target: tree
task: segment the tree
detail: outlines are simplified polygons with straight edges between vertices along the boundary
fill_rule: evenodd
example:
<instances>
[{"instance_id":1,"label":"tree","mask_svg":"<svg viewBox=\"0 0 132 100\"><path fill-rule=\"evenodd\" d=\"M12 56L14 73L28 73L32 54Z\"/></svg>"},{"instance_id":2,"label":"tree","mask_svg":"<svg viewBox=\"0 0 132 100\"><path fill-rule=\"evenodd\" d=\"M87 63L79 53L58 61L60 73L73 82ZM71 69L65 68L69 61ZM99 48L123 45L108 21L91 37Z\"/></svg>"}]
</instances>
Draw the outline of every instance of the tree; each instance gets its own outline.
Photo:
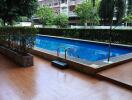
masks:
<instances>
[{"instance_id":1,"label":"tree","mask_svg":"<svg viewBox=\"0 0 132 100\"><path fill-rule=\"evenodd\" d=\"M116 21L114 22L119 23L121 22L123 17L124 17L125 13L125 0L102 0L100 4L99 11L99 15L101 19L101 20L105 26L106 25L108 24L109 26L113 20L114 16L116 19Z\"/></svg>"},{"instance_id":2,"label":"tree","mask_svg":"<svg viewBox=\"0 0 132 100\"><path fill-rule=\"evenodd\" d=\"M15 21L18 17L22 16L26 16L29 17L33 14L34 14L35 11L37 7L37 0L0 0L0 13L1 11L0 16L0 17L3 21L5 26L5 23L7 23L11 25L13 21L14 19Z\"/></svg>"},{"instance_id":3,"label":"tree","mask_svg":"<svg viewBox=\"0 0 132 100\"><path fill-rule=\"evenodd\" d=\"M116 16L116 23L118 24L119 22L119 25L122 21L123 16L124 18L125 12L125 7L126 9L125 4L125 0L117 0L115 1L115 5L116 11L117 9L115 16L116 14L115 18Z\"/></svg>"},{"instance_id":4,"label":"tree","mask_svg":"<svg viewBox=\"0 0 132 100\"><path fill-rule=\"evenodd\" d=\"M0 18L0 26L4 25L3 24L3 22Z\"/></svg>"},{"instance_id":5,"label":"tree","mask_svg":"<svg viewBox=\"0 0 132 100\"><path fill-rule=\"evenodd\" d=\"M38 7L38 0L17 0L20 7L19 6L20 10L20 15L23 16L30 17L34 14L35 14L36 11Z\"/></svg>"},{"instance_id":6,"label":"tree","mask_svg":"<svg viewBox=\"0 0 132 100\"><path fill-rule=\"evenodd\" d=\"M101 21L102 22L104 22L102 24L106 25L108 22L110 24L113 18L114 14L113 11L114 13L114 0L102 0L100 4L99 10L99 14Z\"/></svg>"},{"instance_id":7,"label":"tree","mask_svg":"<svg viewBox=\"0 0 132 100\"><path fill-rule=\"evenodd\" d=\"M91 0L91 1L93 5L94 8L96 4L96 0Z\"/></svg>"},{"instance_id":8,"label":"tree","mask_svg":"<svg viewBox=\"0 0 132 100\"><path fill-rule=\"evenodd\" d=\"M47 6L45 6L38 8L38 9L36 13L36 16L40 18L42 21L43 25L52 25L54 20L55 13L54 13L53 9L52 9Z\"/></svg>"},{"instance_id":9,"label":"tree","mask_svg":"<svg viewBox=\"0 0 132 100\"><path fill-rule=\"evenodd\" d=\"M128 14L132 13L132 0L128 0Z\"/></svg>"},{"instance_id":10,"label":"tree","mask_svg":"<svg viewBox=\"0 0 132 100\"><path fill-rule=\"evenodd\" d=\"M68 24L68 17L67 16L63 14L61 14L57 15L54 19L54 24L59 26L60 27L66 27Z\"/></svg>"},{"instance_id":11,"label":"tree","mask_svg":"<svg viewBox=\"0 0 132 100\"><path fill-rule=\"evenodd\" d=\"M124 22L129 23L132 25L132 13L130 14L129 14L125 17L124 18Z\"/></svg>"},{"instance_id":12,"label":"tree","mask_svg":"<svg viewBox=\"0 0 132 100\"><path fill-rule=\"evenodd\" d=\"M98 7L98 3L95 4L97 5L93 7L93 6L90 1L86 1L88 0L84 1L81 5L80 3L77 7L76 5L75 12L78 16L82 22L83 23L86 25L89 23L90 25L94 25L99 24L99 17L97 12L99 11L97 11Z\"/></svg>"}]
</instances>

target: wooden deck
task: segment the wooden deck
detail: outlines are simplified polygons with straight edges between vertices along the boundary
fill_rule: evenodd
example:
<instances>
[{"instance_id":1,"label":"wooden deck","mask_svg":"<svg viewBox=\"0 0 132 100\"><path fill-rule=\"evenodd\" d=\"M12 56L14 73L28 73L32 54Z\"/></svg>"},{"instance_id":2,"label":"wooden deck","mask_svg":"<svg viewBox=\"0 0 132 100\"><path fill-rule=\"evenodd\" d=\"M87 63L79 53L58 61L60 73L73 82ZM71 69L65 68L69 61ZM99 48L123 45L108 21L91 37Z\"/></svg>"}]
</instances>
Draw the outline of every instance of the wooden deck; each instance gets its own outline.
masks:
<instances>
[{"instance_id":1,"label":"wooden deck","mask_svg":"<svg viewBox=\"0 0 132 100\"><path fill-rule=\"evenodd\" d=\"M113 68L106 70L103 71L98 73L98 74L106 79L110 80L119 84L120 84L124 85L132 89L132 61L121 65L116 66Z\"/></svg>"},{"instance_id":2,"label":"wooden deck","mask_svg":"<svg viewBox=\"0 0 132 100\"><path fill-rule=\"evenodd\" d=\"M44 60L35 56L34 58L34 62L35 62L34 66L26 68L22 68L18 66L12 62L8 59L1 55L0 56L0 100L131 100L132 98L132 91L126 89L108 82L104 81L98 80L94 78L69 69L67 70L61 70L57 69L52 66L51 66L50 62Z\"/></svg>"}]
</instances>

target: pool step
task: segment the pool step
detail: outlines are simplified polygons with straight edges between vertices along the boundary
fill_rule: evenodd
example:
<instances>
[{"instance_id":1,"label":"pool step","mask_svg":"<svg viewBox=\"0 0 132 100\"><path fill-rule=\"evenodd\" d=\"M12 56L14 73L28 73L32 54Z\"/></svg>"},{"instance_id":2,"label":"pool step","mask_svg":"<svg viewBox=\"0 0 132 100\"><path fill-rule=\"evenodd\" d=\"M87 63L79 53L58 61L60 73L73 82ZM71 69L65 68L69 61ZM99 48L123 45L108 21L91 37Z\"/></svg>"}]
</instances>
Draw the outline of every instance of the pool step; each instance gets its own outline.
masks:
<instances>
[{"instance_id":1,"label":"pool step","mask_svg":"<svg viewBox=\"0 0 132 100\"><path fill-rule=\"evenodd\" d=\"M52 60L54 61L51 61L52 65L58 68L63 69L67 69L68 68L68 64L64 62L56 60Z\"/></svg>"}]
</instances>

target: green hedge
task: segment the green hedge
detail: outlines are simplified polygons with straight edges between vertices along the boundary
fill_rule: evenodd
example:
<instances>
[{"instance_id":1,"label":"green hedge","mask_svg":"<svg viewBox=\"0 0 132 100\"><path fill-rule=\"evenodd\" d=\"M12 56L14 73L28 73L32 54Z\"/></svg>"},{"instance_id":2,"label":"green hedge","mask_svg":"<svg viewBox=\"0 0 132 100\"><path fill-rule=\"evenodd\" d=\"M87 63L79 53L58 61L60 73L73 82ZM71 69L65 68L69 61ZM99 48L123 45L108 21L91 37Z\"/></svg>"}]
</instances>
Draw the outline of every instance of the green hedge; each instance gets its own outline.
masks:
<instances>
[{"instance_id":1,"label":"green hedge","mask_svg":"<svg viewBox=\"0 0 132 100\"><path fill-rule=\"evenodd\" d=\"M34 28L22 27L1 27L0 30L0 45L3 46L4 46L17 52L22 54L26 54L28 53L28 49L32 48L34 46L35 38L37 31L38 30Z\"/></svg>"},{"instance_id":2,"label":"green hedge","mask_svg":"<svg viewBox=\"0 0 132 100\"><path fill-rule=\"evenodd\" d=\"M42 34L45 35L59 36L72 38L76 38L89 40L98 41L108 42L109 41L109 37L111 36L112 37L111 41L114 43L119 43L132 45L132 30L112 30L112 34L111 35L109 34L109 30L107 29L63 29L45 28L38 28L40 29L25 27L0 27L0 45L3 46L4 46L15 51L23 54L27 54L28 53L28 49L32 48L34 45L36 33Z\"/></svg>"},{"instance_id":3,"label":"green hedge","mask_svg":"<svg viewBox=\"0 0 132 100\"><path fill-rule=\"evenodd\" d=\"M109 33L109 29L63 29L47 28L39 28L39 34L47 35L58 36L66 37L75 38L90 40L97 41L107 42L109 41L109 37L111 36L112 37L111 40L113 43L117 43L126 44L132 45L132 30L118 29L112 30L112 34L110 35Z\"/></svg>"}]
</instances>

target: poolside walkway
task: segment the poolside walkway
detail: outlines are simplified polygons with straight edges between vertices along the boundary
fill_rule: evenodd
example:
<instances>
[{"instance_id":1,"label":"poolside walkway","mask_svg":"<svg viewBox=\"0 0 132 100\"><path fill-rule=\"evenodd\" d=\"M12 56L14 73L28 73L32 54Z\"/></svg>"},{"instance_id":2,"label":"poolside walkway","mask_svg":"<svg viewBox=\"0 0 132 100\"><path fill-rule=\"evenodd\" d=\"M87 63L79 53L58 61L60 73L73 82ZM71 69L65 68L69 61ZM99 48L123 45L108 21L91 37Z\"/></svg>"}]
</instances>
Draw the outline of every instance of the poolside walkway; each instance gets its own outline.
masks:
<instances>
[{"instance_id":1,"label":"poolside walkway","mask_svg":"<svg viewBox=\"0 0 132 100\"><path fill-rule=\"evenodd\" d=\"M1 55L0 56L0 100L131 100L132 96L132 91L126 89L108 82L104 81L98 80L94 78L75 71L69 69L67 70L61 70L57 69L52 66L51 66L50 62L35 56L34 59L34 66L26 68L23 68L18 66L8 59Z\"/></svg>"},{"instance_id":2,"label":"poolside walkway","mask_svg":"<svg viewBox=\"0 0 132 100\"><path fill-rule=\"evenodd\" d=\"M104 78L117 83L123 85L125 85L132 89L132 61L121 65L116 66L113 68L106 70L103 71L98 73L100 76L104 77Z\"/></svg>"}]
</instances>

